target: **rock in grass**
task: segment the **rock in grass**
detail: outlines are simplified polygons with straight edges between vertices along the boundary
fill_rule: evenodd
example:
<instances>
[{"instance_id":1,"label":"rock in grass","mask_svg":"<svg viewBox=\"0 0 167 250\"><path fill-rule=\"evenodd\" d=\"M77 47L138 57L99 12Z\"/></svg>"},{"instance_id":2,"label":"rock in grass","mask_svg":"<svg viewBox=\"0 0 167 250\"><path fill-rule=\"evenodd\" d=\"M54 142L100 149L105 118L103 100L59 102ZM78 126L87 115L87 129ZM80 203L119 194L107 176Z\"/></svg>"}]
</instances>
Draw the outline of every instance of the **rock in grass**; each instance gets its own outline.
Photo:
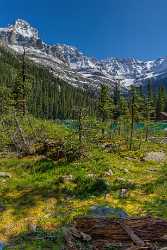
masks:
<instances>
[{"instance_id":1,"label":"rock in grass","mask_svg":"<svg viewBox=\"0 0 167 250\"><path fill-rule=\"evenodd\" d=\"M106 173L105 171L105 176L109 176L109 177L113 176L113 172L112 169L109 169Z\"/></svg>"},{"instance_id":2,"label":"rock in grass","mask_svg":"<svg viewBox=\"0 0 167 250\"><path fill-rule=\"evenodd\" d=\"M74 180L73 176L71 175L66 175L62 176L62 177L64 181L65 182L69 182Z\"/></svg>"},{"instance_id":3,"label":"rock in grass","mask_svg":"<svg viewBox=\"0 0 167 250\"><path fill-rule=\"evenodd\" d=\"M0 177L5 178L11 178L12 177L10 173L4 172L0 172Z\"/></svg>"},{"instance_id":4,"label":"rock in grass","mask_svg":"<svg viewBox=\"0 0 167 250\"><path fill-rule=\"evenodd\" d=\"M113 208L108 206L104 206L97 205L93 206L92 206L88 212L88 214L94 217L108 217L119 218L124 219L128 217L127 213L122 210L123 209L117 208Z\"/></svg>"},{"instance_id":5,"label":"rock in grass","mask_svg":"<svg viewBox=\"0 0 167 250\"><path fill-rule=\"evenodd\" d=\"M162 162L166 160L167 158L166 154L164 152L160 151L158 152L152 152L146 153L145 157L144 158L145 161L149 161Z\"/></svg>"},{"instance_id":6,"label":"rock in grass","mask_svg":"<svg viewBox=\"0 0 167 250\"><path fill-rule=\"evenodd\" d=\"M123 187L120 191L120 198L122 198L123 199L127 197L128 189L124 188Z\"/></svg>"},{"instance_id":7,"label":"rock in grass","mask_svg":"<svg viewBox=\"0 0 167 250\"><path fill-rule=\"evenodd\" d=\"M1 203L0 205L0 212L2 212L6 209L5 208Z\"/></svg>"},{"instance_id":8,"label":"rock in grass","mask_svg":"<svg viewBox=\"0 0 167 250\"><path fill-rule=\"evenodd\" d=\"M95 178L97 176L95 174L91 173L90 172L87 176L90 178Z\"/></svg>"},{"instance_id":9,"label":"rock in grass","mask_svg":"<svg viewBox=\"0 0 167 250\"><path fill-rule=\"evenodd\" d=\"M157 172L157 169L153 168L150 168L146 171L149 172Z\"/></svg>"}]
</instances>

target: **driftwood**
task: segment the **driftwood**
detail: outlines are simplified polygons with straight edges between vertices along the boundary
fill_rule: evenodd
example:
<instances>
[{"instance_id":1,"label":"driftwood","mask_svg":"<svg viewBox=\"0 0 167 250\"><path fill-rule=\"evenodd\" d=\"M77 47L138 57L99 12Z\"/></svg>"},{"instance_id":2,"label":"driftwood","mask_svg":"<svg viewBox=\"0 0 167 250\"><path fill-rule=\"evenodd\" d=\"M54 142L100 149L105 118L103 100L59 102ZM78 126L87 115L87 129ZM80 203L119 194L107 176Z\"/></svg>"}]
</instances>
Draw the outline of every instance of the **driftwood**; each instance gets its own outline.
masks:
<instances>
[{"instance_id":1,"label":"driftwood","mask_svg":"<svg viewBox=\"0 0 167 250\"><path fill-rule=\"evenodd\" d=\"M82 238L81 235L85 234L89 240L89 242L93 250L101 250L106 249L107 246L118 246L122 249L135 250L152 250L156 249L154 244L163 244L167 245L167 221L162 219L149 217L140 217L124 219L115 219L100 217L81 217L76 219L75 219L73 227L65 234L65 240L67 244L67 249L72 250L77 250L77 247L75 245L75 239L78 240ZM80 241L83 242L84 238Z\"/></svg>"}]
</instances>

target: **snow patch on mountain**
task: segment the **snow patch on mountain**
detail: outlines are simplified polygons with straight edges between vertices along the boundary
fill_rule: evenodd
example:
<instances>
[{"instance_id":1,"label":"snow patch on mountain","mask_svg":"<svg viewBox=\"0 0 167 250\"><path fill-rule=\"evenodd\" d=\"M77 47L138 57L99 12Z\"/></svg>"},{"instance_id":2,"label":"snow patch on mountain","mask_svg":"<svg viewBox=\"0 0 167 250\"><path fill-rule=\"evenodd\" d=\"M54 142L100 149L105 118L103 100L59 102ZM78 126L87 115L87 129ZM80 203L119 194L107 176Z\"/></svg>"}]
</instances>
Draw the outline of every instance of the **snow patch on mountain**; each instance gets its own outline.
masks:
<instances>
[{"instance_id":1,"label":"snow patch on mountain","mask_svg":"<svg viewBox=\"0 0 167 250\"><path fill-rule=\"evenodd\" d=\"M27 37L29 38L34 37L32 38L38 39L38 30L32 27L31 26L29 23L21 19L20 19L16 20L16 21L14 26L10 26L10 28L14 30L17 33L23 36L23 37Z\"/></svg>"}]
</instances>

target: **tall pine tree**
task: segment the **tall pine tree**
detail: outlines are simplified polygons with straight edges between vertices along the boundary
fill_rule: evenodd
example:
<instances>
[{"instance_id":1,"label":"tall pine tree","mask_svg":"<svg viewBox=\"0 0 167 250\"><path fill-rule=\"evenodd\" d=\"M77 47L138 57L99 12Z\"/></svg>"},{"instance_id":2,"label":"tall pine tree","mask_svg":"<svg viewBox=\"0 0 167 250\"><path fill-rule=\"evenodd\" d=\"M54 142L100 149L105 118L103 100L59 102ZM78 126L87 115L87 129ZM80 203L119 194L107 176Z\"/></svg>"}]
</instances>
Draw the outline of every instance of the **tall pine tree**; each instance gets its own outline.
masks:
<instances>
[{"instance_id":1,"label":"tall pine tree","mask_svg":"<svg viewBox=\"0 0 167 250\"><path fill-rule=\"evenodd\" d=\"M101 86L101 90L100 94L98 110L99 116L102 122L102 137L104 137L105 129L105 123L109 117L111 113L111 102L109 96L109 91L107 86L103 84Z\"/></svg>"}]
</instances>

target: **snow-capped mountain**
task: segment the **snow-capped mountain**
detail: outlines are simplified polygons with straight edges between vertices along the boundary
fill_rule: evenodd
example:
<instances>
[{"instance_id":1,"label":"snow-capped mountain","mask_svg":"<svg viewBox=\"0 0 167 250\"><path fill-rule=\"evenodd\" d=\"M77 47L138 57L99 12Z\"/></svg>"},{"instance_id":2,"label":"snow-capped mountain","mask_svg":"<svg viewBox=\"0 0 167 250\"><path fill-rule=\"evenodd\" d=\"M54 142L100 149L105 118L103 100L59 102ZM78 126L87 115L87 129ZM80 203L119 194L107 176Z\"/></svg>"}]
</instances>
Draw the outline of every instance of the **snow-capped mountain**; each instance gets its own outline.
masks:
<instances>
[{"instance_id":1,"label":"snow-capped mountain","mask_svg":"<svg viewBox=\"0 0 167 250\"><path fill-rule=\"evenodd\" d=\"M7 46L19 53L23 53L23 46L26 50L26 54L31 60L48 68L55 76L63 79L74 86L94 90L98 88L102 82L112 87L115 81L119 81L123 87L127 87L132 84L141 84L150 78L156 79L159 78L167 78L167 57L162 58L150 61L143 61L132 58L133 59L123 59L111 58L104 60L99 60L86 56L76 48L68 45L54 44L56 45L48 45L41 40L37 29L32 27L28 22L18 19L14 25L10 25L6 28L0 28L0 41Z\"/></svg>"}]
</instances>

